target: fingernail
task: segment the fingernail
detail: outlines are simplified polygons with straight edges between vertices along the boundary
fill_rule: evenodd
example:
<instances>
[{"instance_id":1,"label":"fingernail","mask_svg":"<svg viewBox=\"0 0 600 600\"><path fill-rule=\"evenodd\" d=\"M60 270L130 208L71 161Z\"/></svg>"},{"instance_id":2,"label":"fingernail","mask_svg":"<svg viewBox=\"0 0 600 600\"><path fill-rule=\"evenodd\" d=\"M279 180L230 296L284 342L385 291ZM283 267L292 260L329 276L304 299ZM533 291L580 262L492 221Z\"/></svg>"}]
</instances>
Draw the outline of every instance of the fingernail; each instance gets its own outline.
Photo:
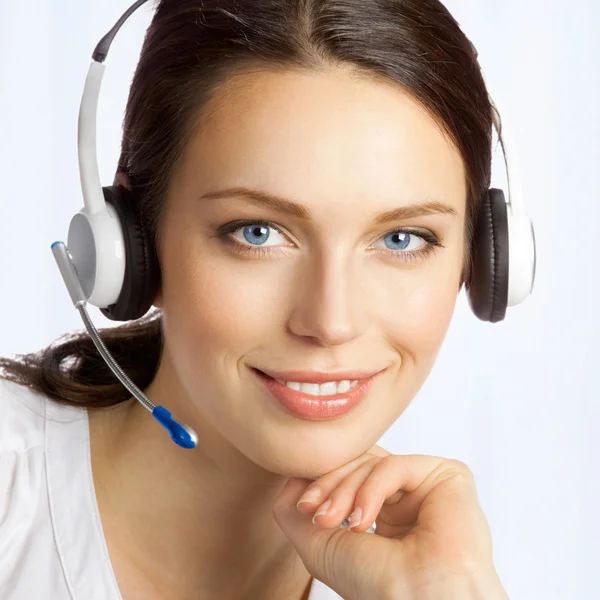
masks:
<instances>
[{"instance_id":1,"label":"fingernail","mask_svg":"<svg viewBox=\"0 0 600 600\"><path fill-rule=\"evenodd\" d=\"M317 517L325 514L330 506L332 502L331 498L324 503L320 506L318 510L313 517L312 522L316 525L315 519Z\"/></svg>"},{"instance_id":2,"label":"fingernail","mask_svg":"<svg viewBox=\"0 0 600 600\"><path fill-rule=\"evenodd\" d=\"M356 526L359 525L362 517L362 509L359 507L357 507L351 516L351 519L348 525L348 529Z\"/></svg>"},{"instance_id":3,"label":"fingernail","mask_svg":"<svg viewBox=\"0 0 600 600\"><path fill-rule=\"evenodd\" d=\"M321 495L321 490L317 487L313 487L308 489L298 501L297 506L301 503L306 502L317 502Z\"/></svg>"}]
</instances>

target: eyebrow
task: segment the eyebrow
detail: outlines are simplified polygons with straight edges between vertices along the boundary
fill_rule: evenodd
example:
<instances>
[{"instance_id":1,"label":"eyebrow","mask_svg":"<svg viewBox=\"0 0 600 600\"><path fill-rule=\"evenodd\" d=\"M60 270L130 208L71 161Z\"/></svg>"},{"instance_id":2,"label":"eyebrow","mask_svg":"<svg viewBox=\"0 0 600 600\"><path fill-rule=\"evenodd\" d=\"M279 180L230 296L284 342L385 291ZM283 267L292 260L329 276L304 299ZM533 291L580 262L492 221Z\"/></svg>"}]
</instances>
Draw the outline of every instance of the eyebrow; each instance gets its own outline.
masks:
<instances>
[{"instance_id":1,"label":"eyebrow","mask_svg":"<svg viewBox=\"0 0 600 600\"><path fill-rule=\"evenodd\" d=\"M211 200L235 197L241 197L254 204L271 208L279 212L292 215L304 220L311 220L311 213L305 206L279 196L259 190L243 187L234 187L204 194L200 199ZM453 207L434 199L430 199L424 202L400 207L386 211L377 213L374 220L375 224L379 225L394 221L430 214L448 214L457 217L457 212Z\"/></svg>"}]
</instances>

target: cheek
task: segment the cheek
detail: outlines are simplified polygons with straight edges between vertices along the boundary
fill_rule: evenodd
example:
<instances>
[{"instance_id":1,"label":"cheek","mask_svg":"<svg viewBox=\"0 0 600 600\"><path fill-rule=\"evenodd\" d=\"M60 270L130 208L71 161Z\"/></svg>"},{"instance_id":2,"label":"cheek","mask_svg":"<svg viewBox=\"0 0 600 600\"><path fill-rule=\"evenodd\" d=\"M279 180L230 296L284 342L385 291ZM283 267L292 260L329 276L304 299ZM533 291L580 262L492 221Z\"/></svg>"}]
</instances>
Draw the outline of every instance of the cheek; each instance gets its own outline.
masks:
<instances>
[{"instance_id":1,"label":"cheek","mask_svg":"<svg viewBox=\"0 0 600 600\"><path fill-rule=\"evenodd\" d=\"M233 267L231 259L227 259L224 254L211 254L198 235L191 234L181 234L165 247L163 254L163 321L166 337L169 341L171 352L184 361L191 356L196 363L205 354L207 363L220 357L242 355L247 350L263 342L268 335L269 311L268 284L256 277L248 263Z\"/></svg>"},{"instance_id":2,"label":"cheek","mask_svg":"<svg viewBox=\"0 0 600 600\"><path fill-rule=\"evenodd\" d=\"M378 307L382 322L380 329L388 338L388 342L407 360L417 364L425 363L431 365L446 335L456 304L461 263L460 259L449 256L445 261L432 262L430 266L409 271L388 274L385 287L381 288L381 281L376 285L374 281L371 289L379 289L380 293L373 300L373 310Z\"/></svg>"},{"instance_id":3,"label":"cheek","mask_svg":"<svg viewBox=\"0 0 600 600\"><path fill-rule=\"evenodd\" d=\"M433 285L423 286L408 300L404 310L409 317L401 320L401 329L405 338L409 340L415 354L427 356L437 353L446 335L455 307L457 295L454 280L448 282L445 286L443 278L434 281Z\"/></svg>"}]
</instances>

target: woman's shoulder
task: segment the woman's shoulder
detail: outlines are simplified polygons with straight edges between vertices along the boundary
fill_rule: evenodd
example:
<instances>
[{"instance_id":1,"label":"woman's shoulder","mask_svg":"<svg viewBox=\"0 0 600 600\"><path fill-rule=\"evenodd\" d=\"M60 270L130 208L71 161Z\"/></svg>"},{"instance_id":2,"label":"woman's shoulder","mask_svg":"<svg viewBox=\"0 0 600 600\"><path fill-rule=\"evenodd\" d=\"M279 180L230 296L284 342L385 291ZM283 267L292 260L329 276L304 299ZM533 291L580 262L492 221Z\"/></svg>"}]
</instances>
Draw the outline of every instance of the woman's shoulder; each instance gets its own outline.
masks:
<instances>
[{"instance_id":1,"label":"woman's shoulder","mask_svg":"<svg viewBox=\"0 0 600 600\"><path fill-rule=\"evenodd\" d=\"M44 446L46 399L43 395L24 386L8 380L0 378L0 455L15 453L25 453L34 448Z\"/></svg>"},{"instance_id":2,"label":"woman's shoulder","mask_svg":"<svg viewBox=\"0 0 600 600\"><path fill-rule=\"evenodd\" d=\"M49 448L47 442L48 425L53 417L51 402L47 396L11 381L0 378L0 556L0 598L8 600L28 600L32 598L51 598L57 600L71 598L66 581L56 543L56 535L51 514L49 489L47 480Z\"/></svg>"},{"instance_id":3,"label":"woman's shoulder","mask_svg":"<svg viewBox=\"0 0 600 600\"><path fill-rule=\"evenodd\" d=\"M26 387L0 378L0 540L4 528L16 519L45 491L45 400L43 396Z\"/></svg>"},{"instance_id":4,"label":"woman's shoulder","mask_svg":"<svg viewBox=\"0 0 600 600\"><path fill-rule=\"evenodd\" d=\"M45 521L44 501L46 497L44 423L45 404L44 397L23 386L0 378L0 536L3 559L0 563L0 598L26 598L25 589L34 585L32 578L35 566L41 566L31 558L37 555L36 540L40 535L48 537L49 528Z\"/></svg>"}]
</instances>

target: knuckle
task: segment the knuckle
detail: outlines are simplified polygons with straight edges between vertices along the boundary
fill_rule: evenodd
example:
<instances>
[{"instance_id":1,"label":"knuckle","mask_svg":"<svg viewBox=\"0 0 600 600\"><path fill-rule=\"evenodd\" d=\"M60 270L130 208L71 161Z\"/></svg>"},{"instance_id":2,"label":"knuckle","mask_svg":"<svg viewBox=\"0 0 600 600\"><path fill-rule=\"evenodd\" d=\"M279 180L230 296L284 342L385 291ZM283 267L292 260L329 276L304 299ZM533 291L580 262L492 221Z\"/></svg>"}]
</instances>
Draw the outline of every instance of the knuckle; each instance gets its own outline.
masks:
<instances>
[{"instance_id":1,"label":"knuckle","mask_svg":"<svg viewBox=\"0 0 600 600\"><path fill-rule=\"evenodd\" d=\"M449 459L446 464L446 468L445 470L447 474L469 482L474 482L474 475L472 471L468 465L462 461L457 459Z\"/></svg>"},{"instance_id":2,"label":"knuckle","mask_svg":"<svg viewBox=\"0 0 600 600\"><path fill-rule=\"evenodd\" d=\"M369 459L365 464L366 468L370 466L381 464L387 464L395 458L395 456L393 455L383 457L379 456L375 456Z\"/></svg>"},{"instance_id":3,"label":"knuckle","mask_svg":"<svg viewBox=\"0 0 600 600\"><path fill-rule=\"evenodd\" d=\"M468 465L464 462L458 459L448 459L447 464L451 466L453 468L458 471L467 473L471 471Z\"/></svg>"},{"instance_id":4,"label":"knuckle","mask_svg":"<svg viewBox=\"0 0 600 600\"><path fill-rule=\"evenodd\" d=\"M441 459L436 468L430 473L428 478L431 485L435 485L444 481L453 480L460 483L470 484L474 482L474 477L472 472L468 465L462 461L457 459Z\"/></svg>"},{"instance_id":5,"label":"knuckle","mask_svg":"<svg viewBox=\"0 0 600 600\"><path fill-rule=\"evenodd\" d=\"M402 459L403 458L399 455L395 454L388 454L384 456L377 456L373 459L384 464L396 462L400 459Z\"/></svg>"}]
</instances>

